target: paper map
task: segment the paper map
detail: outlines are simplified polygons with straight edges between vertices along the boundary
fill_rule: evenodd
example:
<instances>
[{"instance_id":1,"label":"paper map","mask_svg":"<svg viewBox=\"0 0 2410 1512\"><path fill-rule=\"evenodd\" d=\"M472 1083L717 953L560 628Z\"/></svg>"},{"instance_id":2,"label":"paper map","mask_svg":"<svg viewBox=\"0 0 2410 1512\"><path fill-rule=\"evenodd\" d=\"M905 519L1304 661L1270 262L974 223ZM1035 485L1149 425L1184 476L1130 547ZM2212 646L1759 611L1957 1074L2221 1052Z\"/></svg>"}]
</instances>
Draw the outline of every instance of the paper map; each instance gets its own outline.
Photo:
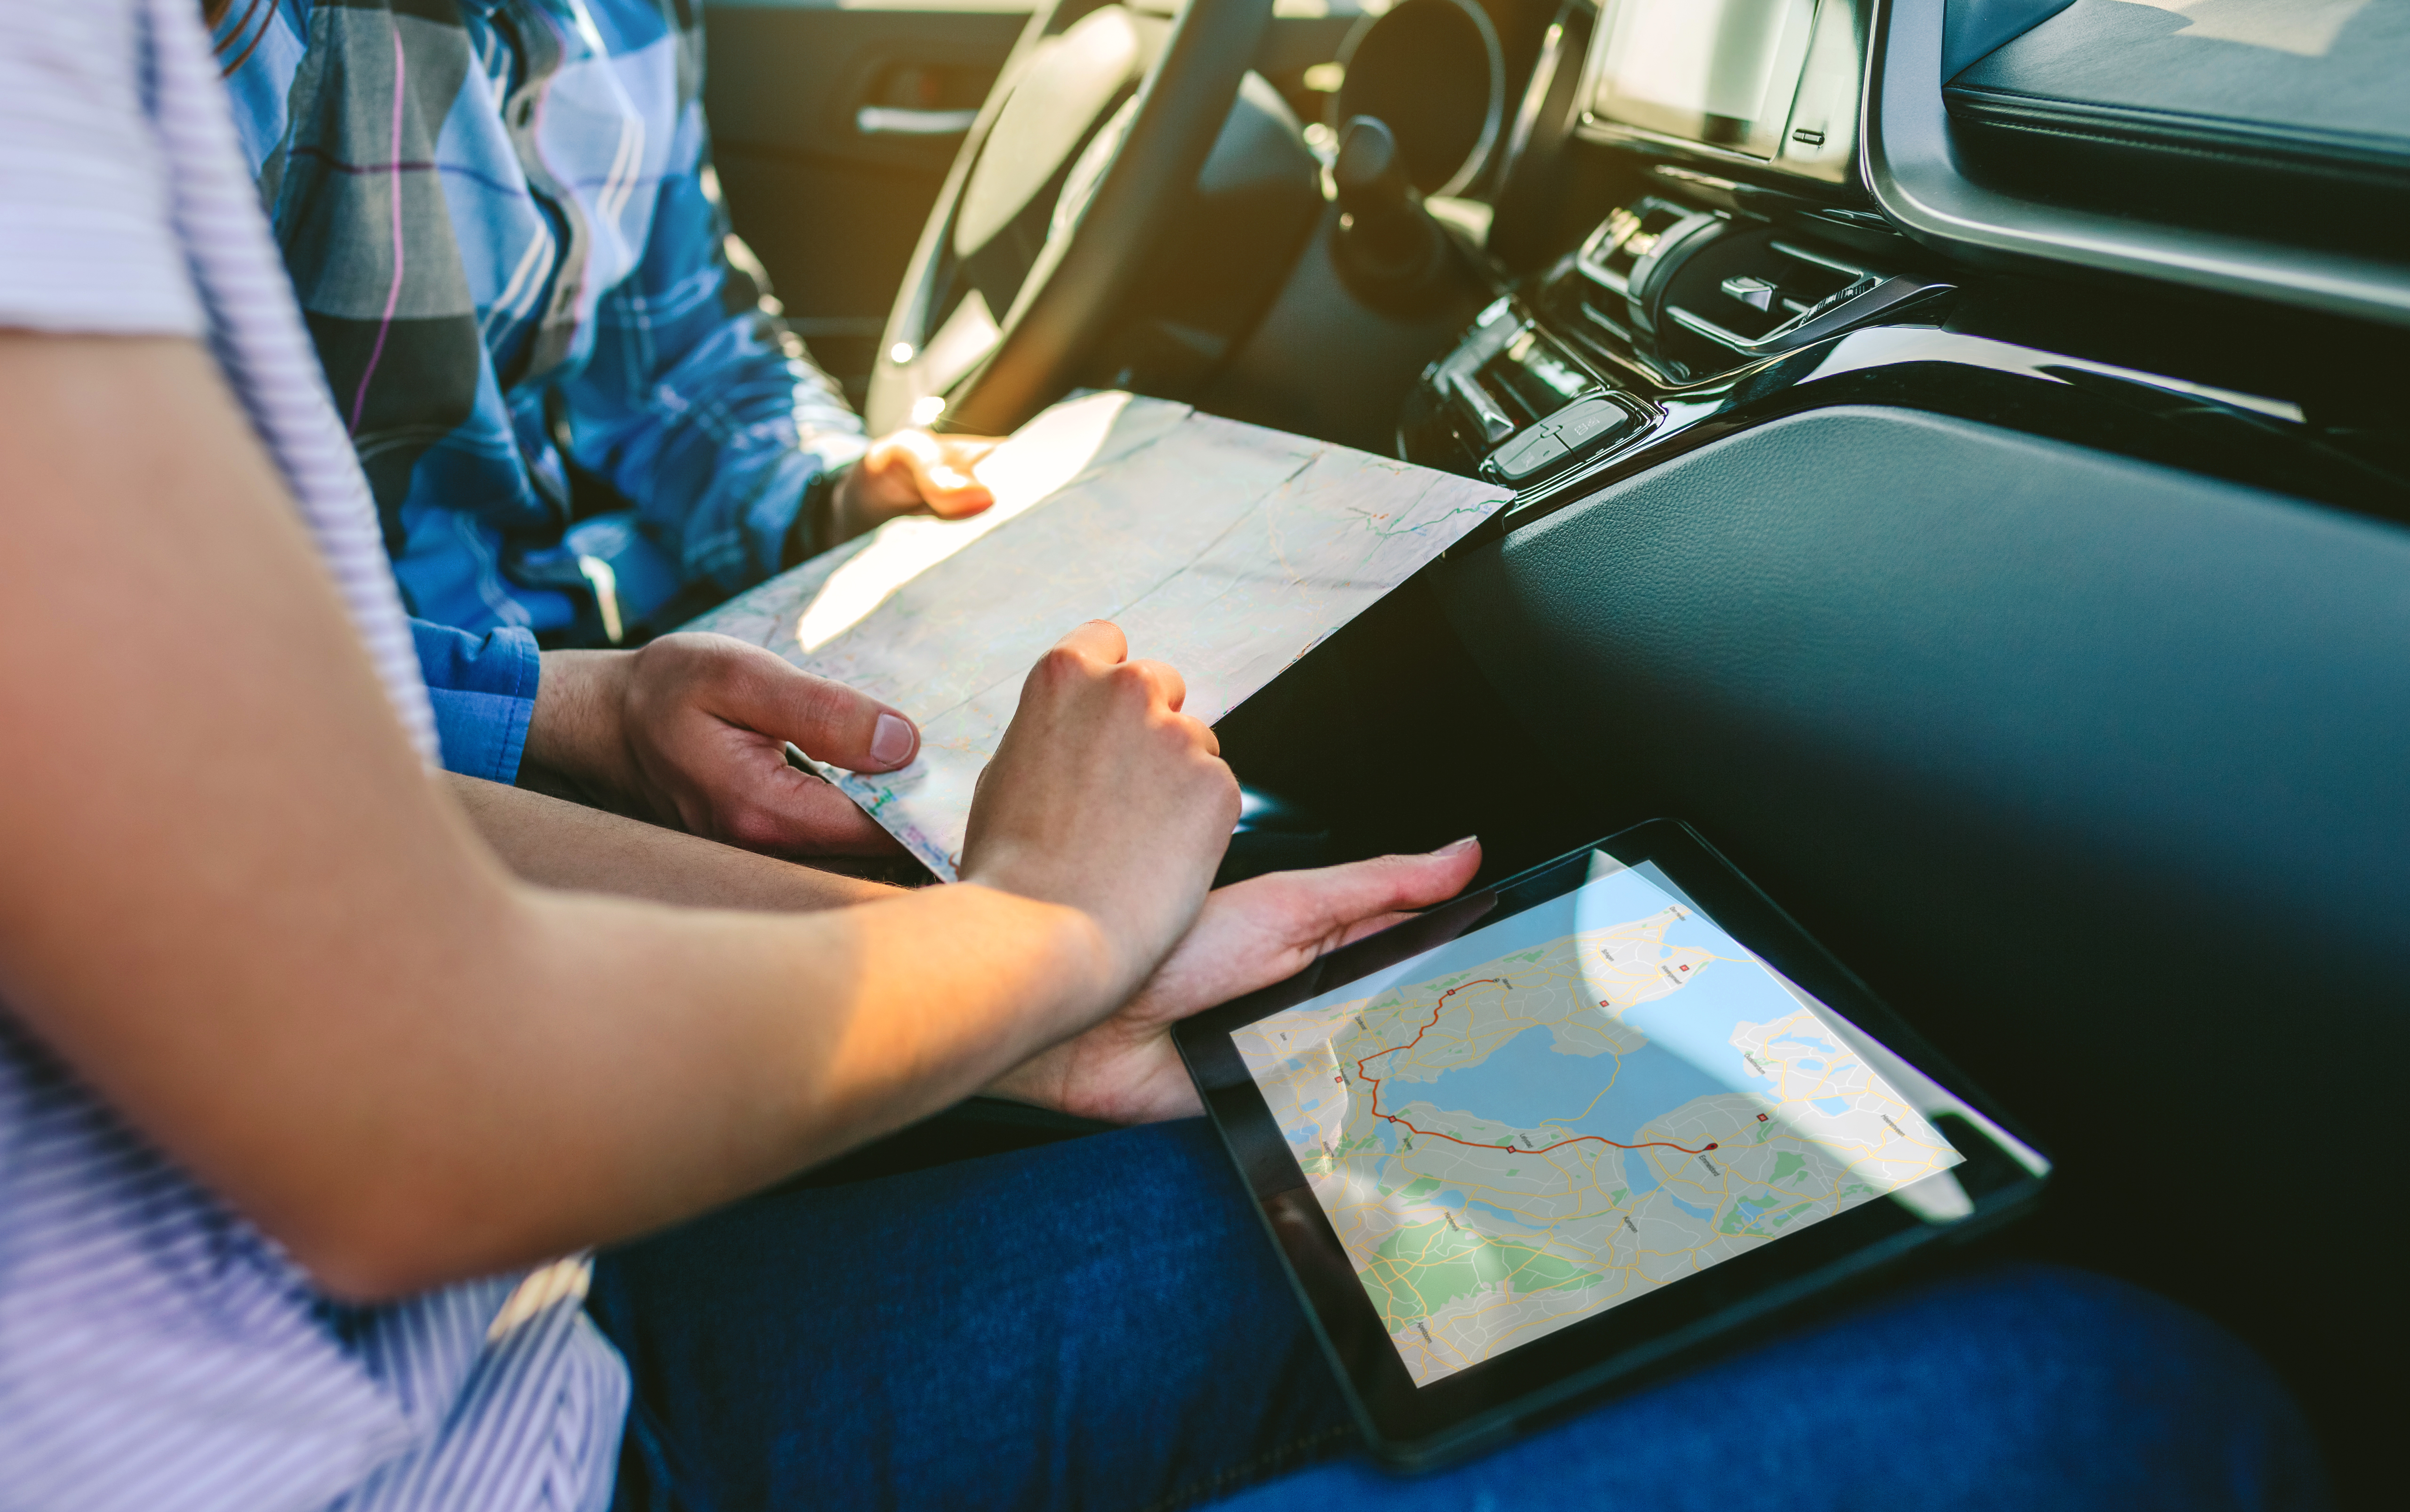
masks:
<instances>
[{"instance_id":1,"label":"paper map","mask_svg":"<svg viewBox=\"0 0 2410 1512\"><path fill-rule=\"evenodd\" d=\"M742 596L688 626L764 644L806 670L847 684L906 711L923 730L920 757L895 773L837 775L837 785L942 878L957 876L975 783L1009 724L1029 669L1062 635L1091 618L1118 622L1135 655L1170 663L1187 683L1187 711L1212 724L1412 574L1512 497L1506 490L1338 446L1206 415L1177 403L1102 392L1051 408L989 455L976 470L997 502L966 521L903 518Z\"/></svg>"}]
</instances>

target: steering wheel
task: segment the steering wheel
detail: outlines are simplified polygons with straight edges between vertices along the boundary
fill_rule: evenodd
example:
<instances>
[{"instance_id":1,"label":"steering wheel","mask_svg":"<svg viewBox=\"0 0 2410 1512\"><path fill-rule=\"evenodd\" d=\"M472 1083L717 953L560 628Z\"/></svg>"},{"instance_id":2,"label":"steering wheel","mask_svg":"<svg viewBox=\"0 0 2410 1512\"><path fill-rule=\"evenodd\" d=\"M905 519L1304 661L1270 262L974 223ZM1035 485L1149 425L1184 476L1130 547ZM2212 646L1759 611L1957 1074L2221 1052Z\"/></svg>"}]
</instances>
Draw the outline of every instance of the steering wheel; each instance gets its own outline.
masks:
<instances>
[{"instance_id":1,"label":"steering wheel","mask_svg":"<svg viewBox=\"0 0 2410 1512\"><path fill-rule=\"evenodd\" d=\"M1068 387L1142 273L1147 255L1179 202L1191 189L1230 109L1270 16L1273 0L1188 0L1169 20L1160 0L1081 9L1081 0L1048 0L1031 19L967 135L925 225L887 324L865 405L873 435L913 424L959 432L1008 433Z\"/></svg>"}]
</instances>

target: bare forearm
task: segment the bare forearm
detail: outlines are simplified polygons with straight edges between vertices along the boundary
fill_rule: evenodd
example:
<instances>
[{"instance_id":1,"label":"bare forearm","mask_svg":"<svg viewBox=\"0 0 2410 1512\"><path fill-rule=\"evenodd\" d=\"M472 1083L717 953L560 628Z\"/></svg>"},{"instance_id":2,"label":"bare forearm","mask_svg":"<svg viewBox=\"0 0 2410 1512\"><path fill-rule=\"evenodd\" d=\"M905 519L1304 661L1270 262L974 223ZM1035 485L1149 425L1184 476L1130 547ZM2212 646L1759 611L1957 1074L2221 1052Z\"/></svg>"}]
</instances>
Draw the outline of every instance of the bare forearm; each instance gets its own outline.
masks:
<instances>
[{"instance_id":1,"label":"bare forearm","mask_svg":"<svg viewBox=\"0 0 2410 1512\"><path fill-rule=\"evenodd\" d=\"M320 1119L350 1123L345 1202L310 1202L289 1216L264 1212L330 1286L360 1296L399 1293L646 1231L722 1202L940 1109L1092 1018L1102 991L1085 917L971 886L904 894L856 910L800 918L662 910L601 898L527 894L512 924L519 970L474 1001L430 1010L401 1050L354 1069L379 1095ZM360 1047L356 1038L323 1047L321 1060Z\"/></svg>"},{"instance_id":2,"label":"bare forearm","mask_svg":"<svg viewBox=\"0 0 2410 1512\"><path fill-rule=\"evenodd\" d=\"M1104 1013L1140 966L1100 948L1087 915L975 887L935 889L841 909L827 906L865 890L659 830L472 789L474 828L412 753L274 473L199 350L185 342L0 336L0 560L37 564L0 601L0 989L20 1019L152 1142L346 1293L376 1296L430 1286L667 1223L942 1105ZM559 884L720 903L717 913L545 891L506 874L480 828L513 867ZM181 755L168 770L151 755L169 730Z\"/></svg>"},{"instance_id":3,"label":"bare forearm","mask_svg":"<svg viewBox=\"0 0 2410 1512\"><path fill-rule=\"evenodd\" d=\"M547 887L610 894L697 907L778 912L808 912L895 897L899 888L793 864L538 794L449 773L443 783L486 842L517 876Z\"/></svg>"}]
</instances>

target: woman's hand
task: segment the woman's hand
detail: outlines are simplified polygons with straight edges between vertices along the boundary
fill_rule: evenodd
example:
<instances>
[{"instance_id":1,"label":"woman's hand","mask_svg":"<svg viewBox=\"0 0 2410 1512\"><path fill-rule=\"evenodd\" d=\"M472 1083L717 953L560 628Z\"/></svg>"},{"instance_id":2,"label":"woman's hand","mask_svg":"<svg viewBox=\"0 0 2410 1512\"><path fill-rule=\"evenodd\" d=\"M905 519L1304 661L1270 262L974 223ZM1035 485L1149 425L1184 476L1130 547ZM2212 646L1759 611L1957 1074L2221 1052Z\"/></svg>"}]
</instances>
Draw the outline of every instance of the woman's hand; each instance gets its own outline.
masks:
<instances>
[{"instance_id":1,"label":"woman's hand","mask_svg":"<svg viewBox=\"0 0 2410 1512\"><path fill-rule=\"evenodd\" d=\"M1068 634L1038 662L1024 683L1018 711L981 779L969 820L962 871L964 881L1075 909L1095 922L1113 977L1107 1003L1121 1001L1149 977L1195 919L1239 815L1239 789L1209 726L1181 712L1185 688L1178 673L1163 663L1128 659L1126 641L1117 626L1094 620Z\"/></svg>"},{"instance_id":2,"label":"woman's hand","mask_svg":"<svg viewBox=\"0 0 2410 1512\"><path fill-rule=\"evenodd\" d=\"M1477 841L1468 838L1429 855L1384 857L1322 870L1268 874L1212 892L1194 926L1135 997L1106 1021L1024 1063L988 1088L993 1093L1092 1118L1132 1124L1196 1115L1202 1107L1170 1038L1170 1026L1184 1017L1288 977L1325 953L1402 920L1409 912L1455 897L1477 871L1482 853Z\"/></svg>"}]
</instances>

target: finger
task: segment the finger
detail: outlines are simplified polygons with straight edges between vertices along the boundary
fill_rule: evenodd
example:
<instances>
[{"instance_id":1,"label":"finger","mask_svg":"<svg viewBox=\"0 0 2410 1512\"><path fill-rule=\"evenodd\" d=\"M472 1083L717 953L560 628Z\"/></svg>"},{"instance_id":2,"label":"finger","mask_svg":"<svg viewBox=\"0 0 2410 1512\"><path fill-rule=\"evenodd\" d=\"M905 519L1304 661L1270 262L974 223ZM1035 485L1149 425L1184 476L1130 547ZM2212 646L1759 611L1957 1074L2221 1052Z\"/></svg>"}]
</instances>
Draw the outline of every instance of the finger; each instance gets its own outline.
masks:
<instances>
[{"instance_id":1,"label":"finger","mask_svg":"<svg viewBox=\"0 0 2410 1512\"><path fill-rule=\"evenodd\" d=\"M782 741L791 742L816 759L856 771L886 771L907 765L917 756L921 734L909 718L889 705L841 684L802 671L765 651L731 668L713 689L712 712L726 720Z\"/></svg>"},{"instance_id":2,"label":"finger","mask_svg":"<svg viewBox=\"0 0 2410 1512\"><path fill-rule=\"evenodd\" d=\"M894 854L903 847L831 784L781 763L749 790L746 800L715 816L716 838L746 849L779 856L871 856Z\"/></svg>"},{"instance_id":3,"label":"finger","mask_svg":"<svg viewBox=\"0 0 2410 1512\"><path fill-rule=\"evenodd\" d=\"M1416 916L1414 912L1399 911L1366 918L1345 927L1327 942L1328 948L1336 949L1381 931Z\"/></svg>"},{"instance_id":4,"label":"finger","mask_svg":"<svg viewBox=\"0 0 2410 1512\"><path fill-rule=\"evenodd\" d=\"M1065 635L1056 644L1056 650L1071 653L1091 663L1108 666L1119 664L1127 657L1127 641L1120 627L1110 620L1090 620Z\"/></svg>"},{"instance_id":5,"label":"finger","mask_svg":"<svg viewBox=\"0 0 2410 1512\"><path fill-rule=\"evenodd\" d=\"M1168 708L1176 712L1183 706L1185 696L1184 679L1170 664L1150 659L1141 659L1126 663L1128 672L1145 681L1165 702Z\"/></svg>"},{"instance_id":6,"label":"finger","mask_svg":"<svg viewBox=\"0 0 2410 1512\"><path fill-rule=\"evenodd\" d=\"M1168 1022L1287 977L1330 948L1394 923L1460 890L1477 870L1481 856L1477 842L1466 841L1428 855L1383 857L1314 871L1270 873L1217 889L1209 898L1198 923L1145 994L1147 1022Z\"/></svg>"},{"instance_id":7,"label":"finger","mask_svg":"<svg viewBox=\"0 0 2410 1512\"><path fill-rule=\"evenodd\" d=\"M934 450L936 440L924 432L900 431L872 442L853 469L848 481L857 492L857 506L874 524L920 510L921 504L920 472L914 467L915 449Z\"/></svg>"},{"instance_id":8,"label":"finger","mask_svg":"<svg viewBox=\"0 0 2410 1512\"><path fill-rule=\"evenodd\" d=\"M934 435L922 429L906 429L892 433L874 443L865 460L878 471L917 477L916 463L923 469L936 462L941 454L940 442Z\"/></svg>"},{"instance_id":9,"label":"finger","mask_svg":"<svg viewBox=\"0 0 2410 1512\"><path fill-rule=\"evenodd\" d=\"M1302 904L1291 917L1293 938L1299 941L1361 937L1406 912L1429 907L1457 895L1478 871L1482 851L1477 840L1469 838L1429 854L1386 856L1321 870L1286 874L1285 881L1304 891Z\"/></svg>"},{"instance_id":10,"label":"finger","mask_svg":"<svg viewBox=\"0 0 2410 1512\"><path fill-rule=\"evenodd\" d=\"M984 436L951 435L935 435L938 463L967 472L1002 443L1002 438Z\"/></svg>"},{"instance_id":11,"label":"finger","mask_svg":"<svg viewBox=\"0 0 2410 1512\"><path fill-rule=\"evenodd\" d=\"M944 439L921 430L907 430L891 437L894 456L909 468L916 501L942 518L961 518L982 511L994 503L993 493L969 470L983 450L970 455L971 448L956 449Z\"/></svg>"}]
</instances>

